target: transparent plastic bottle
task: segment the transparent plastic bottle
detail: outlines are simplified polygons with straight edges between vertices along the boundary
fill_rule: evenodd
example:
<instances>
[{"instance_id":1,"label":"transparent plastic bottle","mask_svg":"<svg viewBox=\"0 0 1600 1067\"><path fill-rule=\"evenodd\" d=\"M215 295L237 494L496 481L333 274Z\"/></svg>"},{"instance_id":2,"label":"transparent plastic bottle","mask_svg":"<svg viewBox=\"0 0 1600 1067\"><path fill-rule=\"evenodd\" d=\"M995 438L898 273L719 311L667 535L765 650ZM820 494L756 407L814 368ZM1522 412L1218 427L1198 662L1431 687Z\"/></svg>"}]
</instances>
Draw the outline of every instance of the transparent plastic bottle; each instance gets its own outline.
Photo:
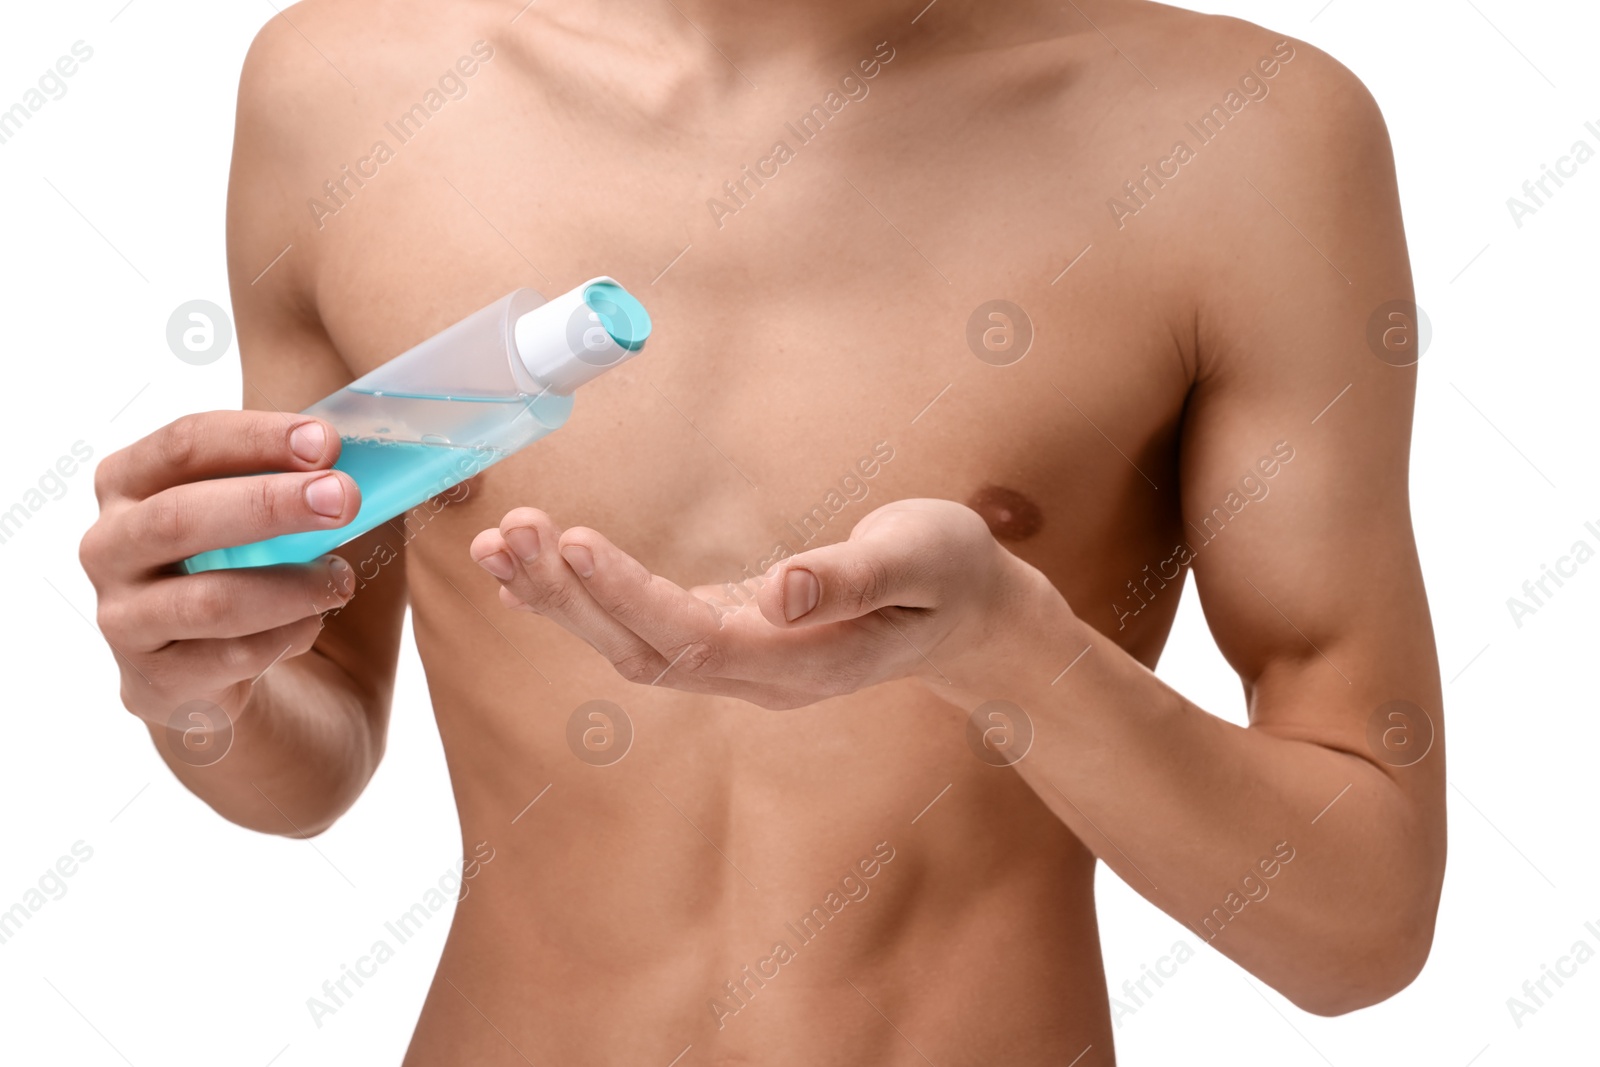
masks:
<instances>
[{"instance_id":1,"label":"transparent plastic bottle","mask_svg":"<svg viewBox=\"0 0 1600 1067\"><path fill-rule=\"evenodd\" d=\"M652 328L644 307L612 278L602 275L548 302L532 289L520 288L373 370L305 411L334 425L341 437L341 453L333 468L347 473L361 489L361 505L354 521L336 529L289 534L254 543L201 553L183 562L187 572L310 561L461 482L562 426L572 411L574 390L640 351Z\"/></svg>"}]
</instances>

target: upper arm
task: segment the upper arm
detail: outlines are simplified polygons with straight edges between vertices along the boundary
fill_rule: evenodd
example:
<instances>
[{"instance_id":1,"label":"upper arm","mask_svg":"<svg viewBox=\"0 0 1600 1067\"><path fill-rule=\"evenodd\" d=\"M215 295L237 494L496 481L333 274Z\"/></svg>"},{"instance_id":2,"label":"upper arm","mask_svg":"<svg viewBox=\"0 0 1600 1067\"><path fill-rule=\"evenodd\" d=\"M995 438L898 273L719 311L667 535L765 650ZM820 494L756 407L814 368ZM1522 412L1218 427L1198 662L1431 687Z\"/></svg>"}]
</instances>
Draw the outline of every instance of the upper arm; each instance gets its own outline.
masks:
<instances>
[{"instance_id":1,"label":"upper arm","mask_svg":"<svg viewBox=\"0 0 1600 1067\"><path fill-rule=\"evenodd\" d=\"M1318 51L1295 41L1296 60L1281 72L1249 138L1233 142L1216 187L1206 277L1196 286L1198 367L1182 438L1182 506L1201 602L1217 644L1245 683L1252 728L1353 753L1387 773L1410 801L1428 840L1442 844L1443 773L1441 696L1432 630L1410 519L1407 464L1417 368L1379 359L1368 343L1368 323L1378 308L1413 296L1389 140L1378 107L1353 75ZM1379 714L1393 700L1422 709L1406 723Z\"/></svg>"},{"instance_id":2,"label":"upper arm","mask_svg":"<svg viewBox=\"0 0 1600 1067\"><path fill-rule=\"evenodd\" d=\"M316 149L329 132L319 126L319 116L328 111L323 93L327 66L281 16L267 23L253 43L241 74L227 210L227 247L231 294L243 372L243 407L294 414L347 384L354 377L324 329L316 306L317 235L305 205L312 189ZM329 617L314 650L339 666L358 688L378 752L382 748L405 604L403 539L380 528L336 550L357 571L358 593L346 608ZM386 540L392 551L379 551Z\"/></svg>"}]
</instances>

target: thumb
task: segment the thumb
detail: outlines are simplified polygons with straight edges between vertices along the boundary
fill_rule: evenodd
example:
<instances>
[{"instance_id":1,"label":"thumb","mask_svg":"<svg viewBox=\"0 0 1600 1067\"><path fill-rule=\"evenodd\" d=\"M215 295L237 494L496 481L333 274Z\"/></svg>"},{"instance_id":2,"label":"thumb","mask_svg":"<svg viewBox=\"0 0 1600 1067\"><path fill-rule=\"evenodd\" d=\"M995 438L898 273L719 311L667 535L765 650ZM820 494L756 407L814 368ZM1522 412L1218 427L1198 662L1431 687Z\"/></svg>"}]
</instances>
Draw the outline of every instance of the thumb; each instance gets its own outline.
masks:
<instances>
[{"instance_id":1,"label":"thumb","mask_svg":"<svg viewBox=\"0 0 1600 1067\"><path fill-rule=\"evenodd\" d=\"M765 619L781 628L850 620L886 607L934 607L932 590L923 589L908 551L879 539L849 540L806 552L778 563L762 585L756 601Z\"/></svg>"}]
</instances>

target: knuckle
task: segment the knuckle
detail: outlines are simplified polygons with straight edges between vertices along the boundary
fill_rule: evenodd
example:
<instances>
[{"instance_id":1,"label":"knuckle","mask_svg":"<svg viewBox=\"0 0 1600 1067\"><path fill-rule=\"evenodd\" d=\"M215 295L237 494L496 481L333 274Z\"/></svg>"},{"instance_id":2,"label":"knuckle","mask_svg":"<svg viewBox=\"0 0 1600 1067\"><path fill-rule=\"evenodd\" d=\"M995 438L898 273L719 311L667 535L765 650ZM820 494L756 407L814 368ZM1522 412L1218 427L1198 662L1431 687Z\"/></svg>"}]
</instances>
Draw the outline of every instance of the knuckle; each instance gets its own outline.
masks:
<instances>
[{"instance_id":1,"label":"knuckle","mask_svg":"<svg viewBox=\"0 0 1600 1067\"><path fill-rule=\"evenodd\" d=\"M256 651L248 642L241 640L228 640L220 643L215 652L216 660L220 668L230 676L243 677L250 674L258 656Z\"/></svg>"},{"instance_id":2,"label":"knuckle","mask_svg":"<svg viewBox=\"0 0 1600 1067\"><path fill-rule=\"evenodd\" d=\"M566 581L535 581L530 584L529 595L523 599L529 605L542 613L567 614L573 611L579 603L579 591L575 585Z\"/></svg>"},{"instance_id":3,"label":"knuckle","mask_svg":"<svg viewBox=\"0 0 1600 1067\"><path fill-rule=\"evenodd\" d=\"M78 544L78 559L81 567L93 581L102 553L102 545L104 540L102 523L98 521L86 530Z\"/></svg>"},{"instance_id":4,"label":"knuckle","mask_svg":"<svg viewBox=\"0 0 1600 1067\"><path fill-rule=\"evenodd\" d=\"M156 502L151 514L151 523L148 535L151 539L160 543L175 543L187 533L190 523L189 509L184 504L180 496L175 493L163 493Z\"/></svg>"},{"instance_id":5,"label":"knuckle","mask_svg":"<svg viewBox=\"0 0 1600 1067\"><path fill-rule=\"evenodd\" d=\"M628 681L641 684L649 684L659 675L663 664L659 655L652 649L633 649L613 662L613 666L619 675Z\"/></svg>"},{"instance_id":6,"label":"knuckle","mask_svg":"<svg viewBox=\"0 0 1600 1067\"><path fill-rule=\"evenodd\" d=\"M169 654L163 652L144 657L136 665L139 674L131 677L125 665L128 661L123 657L116 657L123 676L120 696L124 707L130 712L142 718L148 718L148 704L175 706L182 701L174 700L174 694L181 691L181 680Z\"/></svg>"},{"instance_id":7,"label":"knuckle","mask_svg":"<svg viewBox=\"0 0 1600 1067\"><path fill-rule=\"evenodd\" d=\"M258 478L248 493L245 503L245 512L250 528L256 530L268 530L276 528L285 516L286 508L276 479Z\"/></svg>"},{"instance_id":8,"label":"knuckle","mask_svg":"<svg viewBox=\"0 0 1600 1067\"><path fill-rule=\"evenodd\" d=\"M720 643L710 639L703 638L688 644L673 657L674 669L691 676L701 677L718 675L725 661L724 651Z\"/></svg>"},{"instance_id":9,"label":"knuckle","mask_svg":"<svg viewBox=\"0 0 1600 1067\"><path fill-rule=\"evenodd\" d=\"M176 596L172 608L172 621L182 623L195 629L207 630L216 628L226 617L231 599L223 585L216 581L201 581Z\"/></svg>"},{"instance_id":10,"label":"knuckle","mask_svg":"<svg viewBox=\"0 0 1600 1067\"><path fill-rule=\"evenodd\" d=\"M126 448L109 455L98 464L93 473L93 490L98 504L103 508L112 499L119 494L123 468L126 462Z\"/></svg>"},{"instance_id":11,"label":"knuckle","mask_svg":"<svg viewBox=\"0 0 1600 1067\"><path fill-rule=\"evenodd\" d=\"M96 624L103 637L114 640L128 631L129 609L125 601L119 598L101 598L96 607Z\"/></svg>"},{"instance_id":12,"label":"knuckle","mask_svg":"<svg viewBox=\"0 0 1600 1067\"><path fill-rule=\"evenodd\" d=\"M165 426L157 435L157 450L163 464L169 467L185 468L191 465L201 446L201 432L199 416L187 415Z\"/></svg>"},{"instance_id":13,"label":"knuckle","mask_svg":"<svg viewBox=\"0 0 1600 1067\"><path fill-rule=\"evenodd\" d=\"M847 595L849 604L860 612L870 611L882 606L890 590L890 579L887 564L877 557L870 556L860 560L846 573Z\"/></svg>"},{"instance_id":14,"label":"knuckle","mask_svg":"<svg viewBox=\"0 0 1600 1067\"><path fill-rule=\"evenodd\" d=\"M647 622L655 616L652 609L646 606L653 603L650 586L658 579L648 573L642 574L625 573L615 577L617 586L603 589L595 595L604 609L625 626L632 628L639 624Z\"/></svg>"},{"instance_id":15,"label":"knuckle","mask_svg":"<svg viewBox=\"0 0 1600 1067\"><path fill-rule=\"evenodd\" d=\"M268 413L242 412L248 420L243 428L243 435L252 452L275 462L297 462L289 447L289 436L284 419ZM290 418L289 423L296 422Z\"/></svg>"},{"instance_id":16,"label":"knuckle","mask_svg":"<svg viewBox=\"0 0 1600 1067\"><path fill-rule=\"evenodd\" d=\"M177 497L169 493L162 493L146 502L146 513L138 539L150 544L173 543L184 534L187 520L185 510Z\"/></svg>"}]
</instances>

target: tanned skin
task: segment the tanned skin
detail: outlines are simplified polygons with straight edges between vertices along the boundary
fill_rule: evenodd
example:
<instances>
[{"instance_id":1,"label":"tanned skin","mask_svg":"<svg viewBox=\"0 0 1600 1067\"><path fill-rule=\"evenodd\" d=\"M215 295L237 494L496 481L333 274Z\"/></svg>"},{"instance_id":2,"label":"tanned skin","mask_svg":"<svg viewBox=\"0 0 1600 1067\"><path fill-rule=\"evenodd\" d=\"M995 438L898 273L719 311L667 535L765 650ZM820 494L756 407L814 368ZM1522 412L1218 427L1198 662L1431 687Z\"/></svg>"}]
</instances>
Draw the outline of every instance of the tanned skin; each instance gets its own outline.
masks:
<instances>
[{"instance_id":1,"label":"tanned skin","mask_svg":"<svg viewBox=\"0 0 1600 1067\"><path fill-rule=\"evenodd\" d=\"M1097 860L1207 943L1308 1011L1335 1015L1383 1000L1412 981L1428 955L1445 859L1443 723L1435 650L1409 515L1407 467L1416 368L1377 358L1367 336L1374 309L1413 295L1390 148L1378 107L1350 73L1311 46L1238 21L1123 0L993 5L826 0L772 4L308 0L266 24L243 71L227 228L247 410L188 416L106 459L97 473L102 513L82 549L123 674L122 697L185 784L229 820L274 835L321 833L354 803L382 757L403 611L410 605L469 853L494 848L460 906L407 1063L668 1063L789 1065L1112 1064L1114 1042L1092 898ZM644 354L585 387L567 428L480 475L418 530L392 524L306 566L185 576L169 565L192 552L350 520L357 493L301 409L518 285L553 295L605 272L642 296L657 326ZM1214 717L1152 675L1181 596L1180 568L1193 569L1209 626L1248 697L1248 729ZM167 722L187 700L213 701L237 721L229 755L204 769L174 758ZM568 718L592 699L623 707L635 733L625 759L599 767L568 747ZM1034 333L1025 357L977 359L967 337L974 309L998 297L1024 308ZM984 762L1021 720L973 748L968 713L995 699L1024 709L1034 740L1018 764ZM465 55L475 70L403 145L386 129ZM1406 700L1427 755L1397 759L1368 735L1375 712ZM788 929L851 873L866 888L807 942ZM854 72L865 87L804 143L786 128ZM1248 75L1265 87L1206 142L1189 130ZM724 190L782 142L792 153L735 202ZM328 197L345 164L369 175ZM393 158L361 165L381 139Z\"/></svg>"}]
</instances>

